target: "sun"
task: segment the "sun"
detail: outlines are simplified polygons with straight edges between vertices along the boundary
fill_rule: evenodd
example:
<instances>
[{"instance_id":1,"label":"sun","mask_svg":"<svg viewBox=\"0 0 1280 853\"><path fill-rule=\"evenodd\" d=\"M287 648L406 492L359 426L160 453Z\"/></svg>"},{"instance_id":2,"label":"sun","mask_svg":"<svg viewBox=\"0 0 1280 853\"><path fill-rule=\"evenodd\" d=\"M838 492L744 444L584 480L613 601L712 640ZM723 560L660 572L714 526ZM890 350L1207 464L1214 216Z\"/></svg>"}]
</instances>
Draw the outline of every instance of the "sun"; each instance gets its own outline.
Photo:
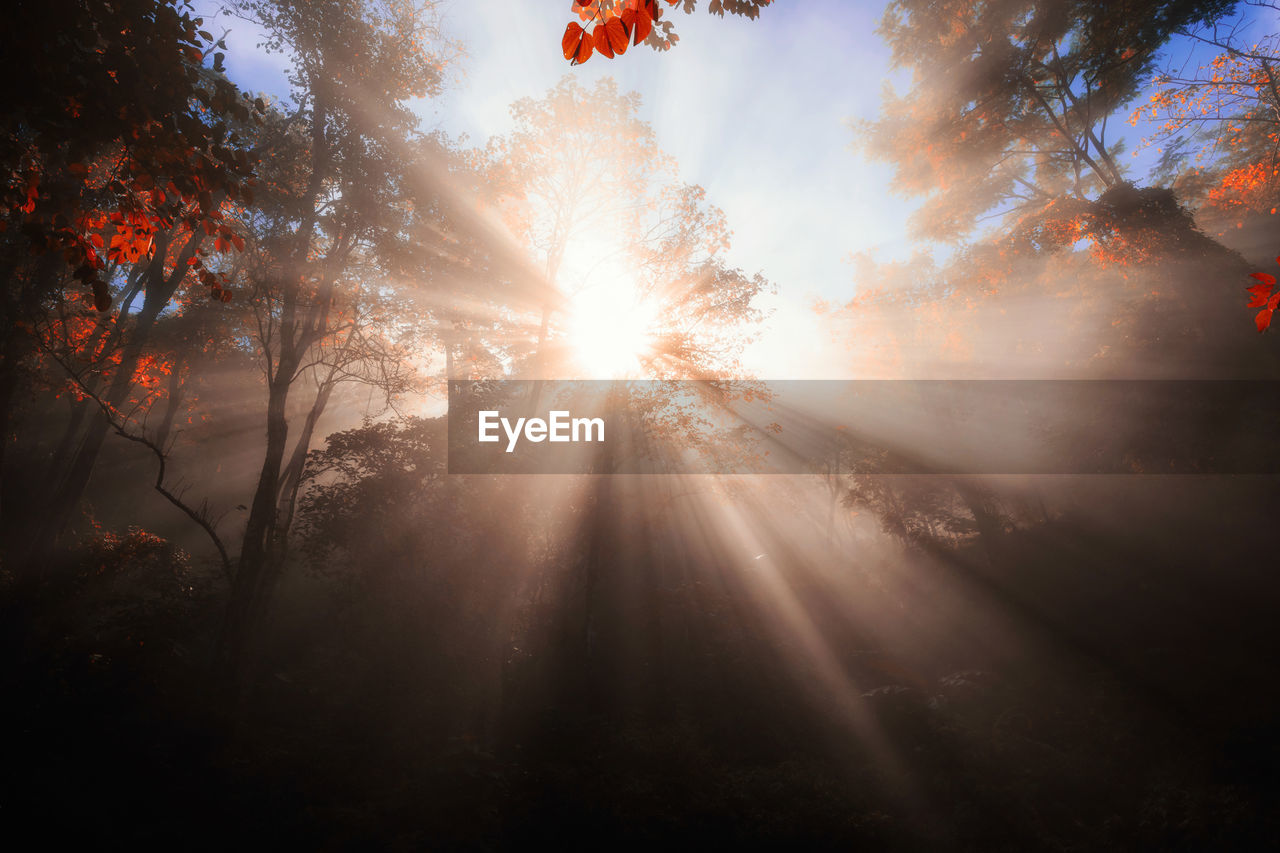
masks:
<instances>
[{"instance_id":1,"label":"sun","mask_svg":"<svg viewBox=\"0 0 1280 853\"><path fill-rule=\"evenodd\" d=\"M653 354L658 313L653 303L621 288L611 288L602 285L585 289L574 296L567 329L567 336L575 361L593 378L615 379L640 377Z\"/></svg>"}]
</instances>

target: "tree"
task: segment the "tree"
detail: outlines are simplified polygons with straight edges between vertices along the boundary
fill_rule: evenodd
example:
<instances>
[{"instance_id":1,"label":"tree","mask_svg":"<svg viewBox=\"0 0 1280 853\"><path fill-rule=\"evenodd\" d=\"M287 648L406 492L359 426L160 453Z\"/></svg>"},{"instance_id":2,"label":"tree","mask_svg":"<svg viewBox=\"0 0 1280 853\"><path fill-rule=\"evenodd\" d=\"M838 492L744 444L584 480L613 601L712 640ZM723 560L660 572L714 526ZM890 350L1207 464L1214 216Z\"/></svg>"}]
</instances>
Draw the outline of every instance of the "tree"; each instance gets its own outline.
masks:
<instances>
[{"instance_id":1,"label":"tree","mask_svg":"<svg viewBox=\"0 0 1280 853\"><path fill-rule=\"evenodd\" d=\"M601 78L590 92L567 75L542 99L523 98L510 107L517 126L510 135L492 141L487 152L494 183L507 189L501 204L509 229L531 254L540 273L542 291L538 299L536 337L522 355L541 374L552 365L545 359L554 316L568 308L568 295L583 274L606 255L620 250L612 240L620 231L625 239L636 226L647 179L665 164L651 154L656 143L651 128L637 117L639 98L635 93L621 95L613 78Z\"/></svg>"},{"instance_id":2,"label":"tree","mask_svg":"<svg viewBox=\"0 0 1280 853\"><path fill-rule=\"evenodd\" d=\"M1143 142L1143 146L1162 145L1158 176L1173 183L1189 201L1208 201L1211 206L1221 206L1228 217L1231 207L1268 211L1276 194L1276 172L1280 154L1280 38L1270 34L1252 44L1248 42L1247 18L1241 18L1228 27L1210 23L1187 31L1188 55L1172 57L1153 79L1155 90L1148 101L1134 109L1129 122L1135 125L1141 118L1160 124ZM1207 47L1220 52L1209 61L1192 69L1196 51ZM1270 3L1248 4L1274 8Z\"/></svg>"},{"instance_id":3,"label":"tree","mask_svg":"<svg viewBox=\"0 0 1280 853\"><path fill-rule=\"evenodd\" d=\"M236 6L238 13L263 27L269 50L290 52L295 62L291 80L297 113L280 117L275 143L298 154L278 185L269 238L261 243L262 263L254 272L264 304L258 338L267 384L266 451L249 513L229 607L221 657L225 675L245 687L248 644L264 617L279 569L282 540L281 493L289 477L295 490L299 473L286 468L290 394L299 378L323 367L315 361L315 350L343 331L341 286L354 272L349 265L377 249L399 223L389 214L404 166L401 152L416 121L405 101L439 91L453 46L439 38L434 3L366 2L359 3L246 0ZM306 447L299 447L293 457L305 459Z\"/></svg>"},{"instance_id":4,"label":"tree","mask_svg":"<svg viewBox=\"0 0 1280 853\"><path fill-rule=\"evenodd\" d=\"M1160 49L1175 32L1222 15L1232 4L1226 0L1146 0L1105 4L1067 0L1013 0L980 4L967 0L897 0L888 6L880 31L890 45L895 65L912 71L911 90L902 96L888 91L881 119L857 126L869 154L893 165L897 191L926 199L914 222L922 237L955 241L970 233L986 214L1004 215L1012 223L1046 218L1069 219L1089 210L1087 203L1126 182L1116 142L1106 140L1109 117L1135 96L1155 66Z\"/></svg>"},{"instance_id":5,"label":"tree","mask_svg":"<svg viewBox=\"0 0 1280 853\"><path fill-rule=\"evenodd\" d=\"M1253 259L1260 259L1276 250L1274 227L1280 199L1280 54L1276 53L1280 40L1271 34L1250 45L1247 39L1247 19L1242 18L1228 28L1206 25L1187 33L1191 45L1222 51L1205 64L1190 70L1190 56L1169 63L1154 79L1155 93L1133 112L1130 121L1135 125L1141 117L1161 124L1142 144L1162 146L1158 177L1170 183L1187 202L1196 205L1200 224ZM1251 274L1261 282L1249 288L1253 295L1248 307L1263 309L1254 317L1259 332L1266 331L1277 304L1269 292L1275 281L1268 272ZM1275 9L1273 3L1248 4Z\"/></svg>"},{"instance_id":6,"label":"tree","mask_svg":"<svg viewBox=\"0 0 1280 853\"><path fill-rule=\"evenodd\" d=\"M223 290L212 273L195 268L201 261L198 253L209 235L182 223L167 231L158 232L152 239L152 258L135 263L120 287L119 315L96 318L72 307L74 317L56 316L54 324L41 322L37 325L42 345L70 373L78 392L86 394L90 413L78 434L70 441L67 459L55 459L49 480L53 487L32 541L45 548L51 546L71 518L90 479L105 437L111 430L123 434L127 424L148 411L150 405L127 405L135 390L151 378L149 369L158 365L150 344L162 311L168 309L184 282L200 287L201 274L213 282L217 297ZM218 233L233 233L218 210ZM88 334L67 336L68 323ZM243 246L242 238L235 232L235 241ZM79 419L69 428L74 433Z\"/></svg>"},{"instance_id":7,"label":"tree","mask_svg":"<svg viewBox=\"0 0 1280 853\"><path fill-rule=\"evenodd\" d=\"M502 207L510 229L532 252L543 279L536 334L517 359L517 370L541 379L587 369L598 378L603 353L590 351L594 342L612 350L621 334L635 347L627 374L652 378L689 378L733 374L751 327L763 318L753 300L772 286L760 276L748 276L723 262L731 235L722 211L708 203L704 189L677 181L675 162L659 150L651 127L639 118L639 95L619 93L613 78L603 78L588 90L567 76L541 100L522 99L511 107L517 123L515 132L491 144L490 161L508 191ZM574 339L587 325L602 332L596 341L578 342L578 364L574 364ZM629 313L644 320L635 327L622 323Z\"/></svg>"},{"instance_id":8,"label":"tree","mask_svg":"<svg viewBox=\"0 0 1280 853\"><path fill-rule=\"evenodd\" d=\"M888 93L882 118L858 126L869 153L893 164L898 191L925 198L914 225L922 237L960 242L989 217L1003 217L1003 227L988 235L993 246L1022 257L1088 249L1093 264L1121 268L1121 280L1132 286L1131 267L1147 285L1133 305L1120 305L1127 317L1138 316L1127 352L1142 344L1144 357L1174 375L1255 375L1273 368L1275 355L1238 340L1239 321L1225 297L1202 282L1243 278L1250 268L1235 250L1207 236L1172 188L1134 185L1119 163L1120 145L1107 141L1107 121L1139 93L1157 67L1163 47L1175 36L1183 40L1225 15L1234 4L1221 2L1139 2L1112 4L1061 2L1011 2L985 4L905 1L891 4L881 28L899 65L913 70L912 89L904 96Z\"/></svg>"},{"instance_id":9,"label":"tree","mask_svg":"<svg viewBox=\"0 0 1280 853\"><path fill-rule=\"evenodd\" d=\"M543 98L515 103L516 131L492 144L491 160L511 189L503 211L512 231L526 246L545 275L536 331L515 355L512 373L533 377L530 409L537 409L543 380L556 376L669 380L715 377L723 382L722 393L744 374L738 358L763 314L755 299L772 287L762 276L745 274L724 262L731 234L722 212L707 201L705 190L678 182L673 161L661 154L651 128L639 118L640 99L633 93L619 94L615 81L604 77L591 90L566 77ZM628 493L609 476L593 478L570 512L575 519L565 547L573 556L536 574L535 590L559 586L564 597L551 625L536 629L530 602L521 602L504 634L519 636L525 665L540 653L545 672L569 694L597 695L610 678L606 656L592 656L594 626L610 622L610 633L623 631L626 589L650 603L647 613L656 619L659 581L649 565L641 565L625 580L619 570L624 541L635 532L627 523ZM658 432L672 445L696 439L700 426L668 386L646 384L640 388L614 387L607 408L646 436ZM521 485L510 506L522 508L529 523L512 526L532 529L540 501ZM627 461L607 449L595 463L596 473L615 474ZM522 671L505 670L504 704L522 682ZM636 639L656 640L656 631L637 625ZM545 641L549 648L527 649Z\"/></svg>"},{"instance_id":10,"label":"tree","mask_svg":"<svg viewBox=\"0 0 1280 853\"><path fill-rule=\"evenodd\" d=\"M123 361L103 399L116 407L128 392L129 380L150 328L189 269L184 264L207 237L215 238L220 251L239 240L221 219L222 200L251 199L252 159L242 133L263 108L238 92L221 74L223 44L204 31L186 3L146 0L106 3L95 0L56 0L50 3L22 3L16 11L26 26L60 34L57 39L32 38L19 27L6 28L0 55L11 80L38 74L41 86L13 86L6 94L0 129L0 152L3 253L0 264L5 286L0 312L4 341L0 358L0 434L9 438L13 395L40 341L30 334L67 295L64 284L69 278L92 292L85 297L104 315L95 336L105 334L124 347ZM47 538L60 531L80 495L108 426L94 411L90 430L42 527ZM132 299L142 293L144 304L130 323L113 325L109 312L116 292L131 299L116 306L124 313L133 309ZM202 65L212 52L211 68Z\"/></svg>"},{"instance_id":11,"label":"tree","mask_svg":"<svg viewBox=\"0 0 1280 853\"><path fill-rule=\"evenodd\" d=\"M40 87L18 86L8 93L0 139L0 161L6 170L3 197L7 229L19 230L34 252L60 251L77 278L92 285L95 305L104 312L111 302L100 274L108 260L133 262L150 254L153 234L180 221L192 227L217 226L215 195L237 197L246 191L251 161L231 122L247 121L256 107L221 75L223 53L213 53L212 74L201 66L207 53L226 46L203 30L185 0L127 0L121 4L88 0L57 0L47 3L22 3L16 13L35 31L61 33L56 41L29 37L10 27L3 46L4 70L13 80L36 73L44 84ZM103 225L102 208L113 212L106 246L93 233ZM110 169L91 171L92 161L104 155L111 157Z\"/></svg>"}]
</instances>

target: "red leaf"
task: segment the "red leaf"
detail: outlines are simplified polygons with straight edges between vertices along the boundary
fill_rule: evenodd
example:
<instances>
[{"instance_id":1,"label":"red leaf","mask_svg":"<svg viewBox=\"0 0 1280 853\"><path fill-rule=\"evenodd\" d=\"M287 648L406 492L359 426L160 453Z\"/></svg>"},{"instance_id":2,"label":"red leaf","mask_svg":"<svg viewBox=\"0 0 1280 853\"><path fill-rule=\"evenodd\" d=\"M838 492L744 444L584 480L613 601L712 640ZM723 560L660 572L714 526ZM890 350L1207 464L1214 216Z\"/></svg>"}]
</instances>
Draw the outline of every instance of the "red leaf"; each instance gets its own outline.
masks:
<instances>
[{"instance_id":1,"label":"red leaf","mask_svg":"<svg viewBox=\"0 0 1280 853\"><path fill-rule=\"evenodd\" d=\"M1266 309L1257 313L1255 320L1257 328L1260 333L1266 330L1270 325L1273 313L1273 309Z\"/></svg>"},{"instance_id":2,"label":"red leaf","mask_svg":"<svg viewBox=\"0 0 1280 853\"><path fill-rule=\"evenodd\" d=\"M619 19L613 17L602 26L609 46L616 55L624 54L628 47L630 34Z\"/></svg>"},{"instance_id":3,"label":"red leaf","mask_svg":"<svg viewBox=\"0 0 1280 853\"><path fill-rule=\"evenodd\" d=\"M572 64L579 65L584 63L591 57L593 50L592 41L589 39L584 31L583 36L579 45L574 59Z\"/></svg>"},{"instance_id":4,"label":"red leaf","mask_svg":"<svg viewBox=\"0 0 1280 853\"><path fill-rule=\"evenodd\" d=\"M1266 273L1256 272L1249 275L1251 277L1260 281L1267 285L1270 288L1275 286L1277 282L1275 276Z\"/></svg>"},{"instance_id":5,"label":"red leaf","mask_svg":"<svg viewBox=\"0 0 1280 853\"><path fill-rule=\"evenodd\" d=\"M609 58L613 58L615 54L610 44L607 36L605 24L599 24L592 30L592 41L596 51Z\"/></svg>"},{"instance_id":6,"label":"red leaf","mask_svg":"<svg viewBox=\"0 0 1280 853\"><path fill-rule=\"evenodd\" d=\"M1246 307L1262 307L1266 302L1271 293L1272 287L1266 284L1257 284L1246 289L1254 296Z\"/></svg>"},{"instance_id":7,"label":"red leaf","mask_svg":"<svg viewBox=\"0 0 1280 853\"><path fill-rule=\"evenodd\" d=\"M633 43L638 45L647 38L651 31L653 22L648 11L642 8L624 10L621 17L621 21L628 33L633 35Z\"/></svg>"},{"instance_id":8,"label":"red leaf","mask_svg":"<svg viewBox=\"0 0 1280 853\"><path fill-rule=\"evenodd\" d=\"M575 22L570 22L566 28L565 34L562 40L562 47L565 58L570 60L572 64L582 64L590 58L593 49L591 40L581 26Z\"/></svg>"},{"instance_id":9,"label":"red leaf","mask_svg":"<svg viewBox=\"0 0 1280 853\"><path fill-rule=\"evenodd\" d=\"M593 29L592 40L597 51L609 58L625 53L629 42L629 33L627 29L619 19L613 18L598 25Z\"/></svg>"},{"instance_id":10,"label":"red leaf","mask_svg":"<svg viewBox=\"0 0 1280 853\"><path fill-rule=\"evenodd\" d=\"M565 34L562 39L562 46L564 57L568 60L573 60L576 55L584 34L583 28L577 22L570 22L566 28Z\"/></svg>"}]
</instances>

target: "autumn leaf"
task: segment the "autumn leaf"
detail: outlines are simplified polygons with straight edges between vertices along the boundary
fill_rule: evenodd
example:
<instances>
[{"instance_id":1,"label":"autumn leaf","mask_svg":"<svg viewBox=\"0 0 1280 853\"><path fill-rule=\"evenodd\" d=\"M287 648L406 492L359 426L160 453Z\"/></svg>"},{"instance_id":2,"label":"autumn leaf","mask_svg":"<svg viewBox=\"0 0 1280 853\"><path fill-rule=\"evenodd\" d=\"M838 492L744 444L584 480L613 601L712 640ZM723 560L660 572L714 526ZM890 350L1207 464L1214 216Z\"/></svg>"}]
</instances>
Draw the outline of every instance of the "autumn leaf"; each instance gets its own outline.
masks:
<instances>
[{"instance_id":1,"label":"autumn leaf","mask_svg":"<svg viewBox=\"0 0 1280 853\"><path fill-rule=\"evenodd\" d=\"M591 39L587 37L586 31L576 22L570 22L567 26L562 42L562 47L565 58L569 60L574 64L582 64L590 58L593 48Z\"/></svg>"},{"instance_id":2,"label":"autumn leaf","mask_svg":"<svg viewBox=\"0 0 1280 853\"><path fill-rule=\"evenodd\" d=\"M648 37L653 28L653 19L649 10L646 6L642 5L637 8L629 8L623 11L620 20L627 33L633 36L632 43L638 45ZM656 7L652 10L656 13Z\"/></svg>"},{"instance_id":3,"label":"autumn leaf","mask_svg":"<svg viewBox=\"0 0 1280 853\"><path fill-rule=\"evenodd\" d=\"M625 53L629 42L628 33L622 22L616 17L594 27L593 38L595 49L605 56L610 58Z\"/></svg>"},{"instance_id":4,"label":"autumn leaf","mask_svg":"<svg viewBox=\"0 0 1280 853\"><path fill-rule=\"evenodd\" d=\"M591 34L592 42L596 51L608 58L613 58L615 54L610 45L606 33L605 26L599 23L593 30Z\"/></svg>"},{"instance_id":5,"label":"autumn leaf","mask_svg":"<svg viewBox=\"0 0 1280 853\"><path fill-rule=\"evenodd\" d=\"M583 28L577 22L570 22L567 26L562 41L562 48L564 56L567 60L572 60L575 56L584 32Z\"/></svg>"},{"instance_id":6,"label":"autumn leaf","mask_svg":"<svg viewBox=\"0 0 1280 853\"><path fill-rule=\"evenodd\" d=\"M1260 284L1246 288L1254 296L1246 307L1252 308L1259 307L1263 307L1267 302L1272 290L1272 285Z\"/></svg>"},{"instance_id":7,"label":"autumn leaf","mask_svg":"<svg viewBox=\"0 0 1280 853\"><path fill-rule=\"evenodd\" d=\"M1246 288L1252 297L1247 306L1251 308L1264 308L1255 317L1255 323L1259 332L1263 332L1270 326L1273 312L1280 307L1280 292L1272 293L1277 283L1276 277L1271 274L1260 272L1250 273L1250 277L1255 279L1261 283ZM1276 257L1277 263L1280 264L1280 257Z\"/></svg>"}]
</instances>

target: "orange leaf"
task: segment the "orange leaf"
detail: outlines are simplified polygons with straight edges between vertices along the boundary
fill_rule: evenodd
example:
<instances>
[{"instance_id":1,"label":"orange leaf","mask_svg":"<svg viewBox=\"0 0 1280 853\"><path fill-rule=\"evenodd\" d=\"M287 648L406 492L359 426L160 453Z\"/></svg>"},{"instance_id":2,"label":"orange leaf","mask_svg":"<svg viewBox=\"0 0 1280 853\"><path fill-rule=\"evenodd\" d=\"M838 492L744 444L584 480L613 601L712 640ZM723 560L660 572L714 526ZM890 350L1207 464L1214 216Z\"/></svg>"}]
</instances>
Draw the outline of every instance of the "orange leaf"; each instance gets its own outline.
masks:
<instances>
[{"instance_id":1,"label":"orange leaf","mask_svg":"<svg viewBox=\"0 0 1280 853\"><path fill-rule=\"evenodd\" d=\"M605 24L597 24L592 33L592 40L595 50L608 58L613 58L615 54L610 44L607 34L607 29Z\"/></svg>"},{"instance_id":2,"label":"orange leaf","mask_svg":"<svg viewBox=\"0 0 1280 853\"><path fill-rule=\"evenodd\" d=\"M647 38L651 31L653 22L648 11L643 8L639 9L628 9L623 12L621 20L628 33L633 35L633 43L638 45Z\"/></svg>"},{"instance_id":3,"label":"orange leaf","mask_svg":"<svg viewBox=\"0 0 1280 853\"><path fill-rule=\"evenodd\" d=\"M613 17L608 20L597 25L592 32L592 40L595 50L609 58L625 53L630 40L630 31L619 18Z\"/></svg>"},{"instance_id":4,"label":"orange leaf","mask_svg":"<svg viewBox=\"0 0 1280 853\"><path fill-rule=\"evenodd\" d=\"M573 60L577 54L585 33L582 27L577 22L570 22L567 26L562 41L563 54L567 60Z\"/></svg>"},{"instance_id":5,"label":"orange leaf","mask_svg":"<svg viewBox=\"0 0 1280 853\"><path fill-rule=\"evenodd\" d=\"M584 31L583 36L572 64L577 65L583 64L591 57L593 50L593 46L592 41Z\"/></svg>"},{"instance_id":6,"label":"orange leaf","mask_svg":"<svg viewBox=\"0 0 1280 853\"><path fill-rule=\"evenodd\" d=\"M619 19L613 18L602 25L606 41L614 54L621 55L627 50L630 34Z\"/></svg>"}]
</instances>

